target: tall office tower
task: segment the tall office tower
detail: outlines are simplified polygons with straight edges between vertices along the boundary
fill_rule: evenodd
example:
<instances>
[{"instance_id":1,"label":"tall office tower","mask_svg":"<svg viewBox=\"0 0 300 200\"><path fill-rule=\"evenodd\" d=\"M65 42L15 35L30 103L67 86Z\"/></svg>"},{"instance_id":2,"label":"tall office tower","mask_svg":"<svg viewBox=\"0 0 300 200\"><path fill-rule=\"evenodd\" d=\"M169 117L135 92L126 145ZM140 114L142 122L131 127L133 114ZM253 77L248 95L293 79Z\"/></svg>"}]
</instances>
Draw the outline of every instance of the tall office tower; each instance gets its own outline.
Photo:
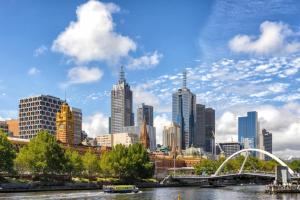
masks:
<instances>
[{"instance_id":1,"label":"tall office tower","mask_svg":"<svg viewBox=\"0 0 300 200\"><path fill-rule=\"evenodd\" d=\"M126 82L123 67L121 67L118 84L114 85L112 90L111 93L111 125L110 130L111 128L111 133L118 133L122 131L122 127L127 126L133 126L134 124L134 116L132 112L133 105L132 96L132 92L128 83Z\"/></svg>"},{"instance_id":2,"label":"tall office tower","mask_svg":"<svg viewBox=\"0 0 300 200\"><path fill-rule=\"evenodd\" d=\"M244 145L244 148L257 148L257 139L259 127L257 113L256 111L251 111L253 112L247 112L247 116L241 117L238 118L238 141Z\"/></svg>"},{"instance_id":3,"label":"tall office tower","mask_svg":"<svg viewBox=\"0 0 300 200\"><path fill-rule=\"evenodd\" d=\"M61 99L51 96L47 95L42 95L21 99L19 102L19 117L20 137L25 139L29 139L34 137L40 130L45 130L54 135L56 134L56 114L60 109L60 107L63 102Z\"/></svg>"},{"instance_id":4,"label":"tall office tower","mask_svg":"<svg viewBox=\"0 0 300 200\"><path fill-rule=\"evenodd\" d=\"M181 151L182 147L180 128L181 127L177 124L173 122L172 122L170 126L165 126L163 132L163 146L165 146L170 148L170 150L175 148L179 152Z\"/></svg>"},{"instance_id":5,"label":"tall office tower","mask_svg":"<svg viewBox=\"0 0 300 200\"><path fill-rule=\"evenodd\" d=\"M143 121L144 120L145 120L147 125L153 126L153 106L147 105L145 105L144 103L138 107L137 112L137 125L140 126L142 125Z\"/></svg>"},{"instance_id":6,"label":"tall office tower","mask_svg":"<svg viewBox=\"0 0 300 200\"><path fill-rule=\"evenodd\" d=\"M71 109L72 115L73 113L74 123L74 144L76 145L81 144L82 140L81 140L82 124L82 113L81 109L76 108L72 107Z\"/></svg>"},{"instance_id":7,"label":"tall office tower","mask_svg":"<svg viewBox=\"0 0 300 200\"><path fill-rule=\"evenodd\" d=\"M180 131L182 136L182 149L186 149L194 143L194 137L196 121L196 116L195 118L196 110L196 96L187 88L186 83L186 72L184 72L183 75L183 84L182 88L178 89L178 91L172 95L172 121L178 123L181 129Z\"/></svg>"},{"instance_id":8,"label":"tall office tower","mask_svg":"<svg viewBox=\"0 0 300 200\"><path fill-rule=\"evenodd\" d=\"M57 140L65 144L72 145L74 144L74 117L72 112L68 104L67 103L63 103L59 112L57 112L56 119L56 123L57 131L56 136Z\"/></svg>"},{"instance_id":9,"label":"tall office tower","mask_svg":"<svg viewBox=\"0 0 300 200\"><path fill-rule=\"evenodd\" d=\"M266 129L262 129L262 130L259 135L259 140L258 140L259 145L259 149L265 150L266 151L270 153L272 153L272 133L268 132ZM270 157L263 154L260 154L259 157L264 160L271 160L271 158Z\"/></svg>"},{"instance_id":10,"label":"tall office tower","mask_svg":"<svg viewBox=\"0 0 300 200\"><path fill-rule=\"evenodd\" d=\"M196 147L201 148L204 150L205 150L205 136L206 132L205 121L205 105L200 104L196 104L196 128L195 132L194 143L193 145Z\"/></svg>"},{"instance_id":11,"label":"tall office tower","mask_svg":"<svg viewBox=\"0 0 300 200\"><path fill-rule=\"evenodd\" d=\"M211 108L206 108L205 111L205 149L203 149L207 152L211 152L209 153L215 154L215 118L215 110Z\"/></svg>"}]
</instances>

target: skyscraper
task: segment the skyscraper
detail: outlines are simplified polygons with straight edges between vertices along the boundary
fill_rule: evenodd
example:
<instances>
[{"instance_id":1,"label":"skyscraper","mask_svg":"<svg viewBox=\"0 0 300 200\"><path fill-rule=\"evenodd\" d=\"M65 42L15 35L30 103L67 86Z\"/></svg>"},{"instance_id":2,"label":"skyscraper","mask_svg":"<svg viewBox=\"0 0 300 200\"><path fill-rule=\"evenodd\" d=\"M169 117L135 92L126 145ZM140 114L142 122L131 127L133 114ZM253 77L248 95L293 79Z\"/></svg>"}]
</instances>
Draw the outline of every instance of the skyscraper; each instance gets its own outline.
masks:
<instances>
[{"instance_id":1,"label":"skyscraper","mask_svg":"<svg viewBox=\"0 0 300 200\"><path fill-rule=\"evenodd\" d=\"M137 125L140 126L142 125L143 121L144 120L145 120L147 125L153 126L153 106L147 105L146 105L143 103L142 105L138 107L137 112Z\"/></svg>"},{"instance_id":2,"label":"skyscraper","mask_svg":"<svg viewBox=\"0 0 300 200\"><path fill-rule=\"evenodd\" d=\"M259 149L261 149L267 151L267 152L272 153L272 133L268 132L266 129L262 129L262 130L259 135ZM270 157L263 154L260 154L260 158L264 160L271 160L271 158Z\"/></svg>"},{"instance_id":3,"label":"skyscraper","mask_svg":"<svg viewBox=\"0 0 300 200\"><path fill-rule=\"evenodd\" d=\"M184 149L192 145L194 141L195 125L196 121L195 117L196 111L196 97L186 86L186 72L184 72L183 75L183 83L182 88L178 89L178 91L172 94L172 121L175 122L180 125L180 130L182 137L182 149Z\"/></svg>"},{"instance_id":4,"label":"skyscraper","mask_svg":"<svg viewBox=\"0 0 300 200\"><path fill-rule=\"evenodd\" d=\"M82 142L81 138L82 126L82 113L81 109L76 108L72 107L71 106L72 115L73 113L74 123L74 144L76 145L81 143Z\"/></svg>"},{"instance_id":5,"label":"skyscraper","mask_svg":"<svg viewBox=\"0 0 300 200\"><path fill-rule=\"evenodd\" d=\"M205 122L205 105L200 104L196 104L196 127L194 141L193 145L196 147L203 148L201 149L205 150L205 135L206 131Z\"/></svg>"},{"instance_id":6,"label":"skyscraper","mask_svg":"<svg viewBox=\"0 0 300 200\"><path fill-rule=\"evenodd\" d=\"M127 126L133 126L134 124L134 116L132 112L133 105L132 96L132 92L128 83L126 82L125 75L123 67L121 67L119 76L119 80L117 84L113 86L113 88L111 92L111 114L110 129L111 133L118 133L122 131L122 127Z\"/></svg>"},{"instance_id":7,"label":"skyscraper","mask_svg":"<svg viewBox=\"0 0 300 200\"><path fill-rule=\"evenodd\" d=\"M213 154L216 152L214 152L215 148L215 110L211 108L206 108L205 111L205 146L204 150Z\"/></svg>"},{"instance_id":8,"label":"skyscraper","mask_svg":"<svg viewBox=\"0 0 300 200\"><path fill-rule=\"evenodd\" d=\"M20 100L19 105L19 117L20 137L26 139L30 139L34 137L40 130L45 130L54 135L56 134L56 114L60 109L60 107L63 102L61 99L51 96L47 95L41 95L25 98Z\"/></svg>"},{"instance_id":9,"label":"skyscraper","mask_svg":"<svg viewBox=\"0 0 300 200\"><path fill-rule=\"evenodd\" d=\"M257 143L258 129L259 129L257 113L256 111L251 111L253 112L247 112L247 116L241 117L238 118L238 141L244 145L244 148L257 148Z\"/></svg>"}]
</instances>

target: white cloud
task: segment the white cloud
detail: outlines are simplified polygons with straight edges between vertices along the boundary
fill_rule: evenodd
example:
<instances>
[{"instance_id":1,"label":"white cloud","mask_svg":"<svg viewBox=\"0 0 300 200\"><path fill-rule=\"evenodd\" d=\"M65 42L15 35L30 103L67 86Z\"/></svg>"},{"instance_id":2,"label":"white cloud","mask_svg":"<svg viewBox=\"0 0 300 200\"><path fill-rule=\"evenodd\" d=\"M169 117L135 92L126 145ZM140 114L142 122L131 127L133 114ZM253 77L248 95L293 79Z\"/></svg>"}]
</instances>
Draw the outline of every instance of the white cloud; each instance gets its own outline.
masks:
<instances>
[{"instance_id":1,"label":"white cloud","mask_svg":"<svg viewBox=\"0 0 300 200\"><path fill-rule=\"evenodd\" d=\"M219 142L230 141L232 140L237 141L237 130L236 126L237 122L237 115L229 111L225 111L216 121L216 141Z\"/></svg>"},{"instance_id":2,"label":"white cloud","mask_svg":"<svg viewBox=\"0 0 300 200\"><path fill-rule=\"evenodd\" d=\"M115 63L121 58L127 56L130 51L135 51L137 46L135 41L114 31L115 25L112 18L112 14L117 12L121 9L116 5L112 3L103 3L95 0L91 0L86 3L78 7L76 11L77 17L77 21L72 21L66 29L57 37L52 46L52 50L59 52L76 59L78 62L101 61L105 61L109 63Z\"/></svg>"},{"instance_id":3,"label":"white cloud","mask_svg":"<svg viewBox=\"0 0 300 200\"><path fill-rule=\"evenodd\" d=\"M149 69L154 67L158 65L160 61L160 59L164 56L156 51L151 54L149 53L141 57L137 58L133 58L130 60L128 65L127 68L132 70Z\"/></svg>"},{"instance_id":4,"label":"white cloud","mask_svg":"<svg viewBox=\"0 0 300 200\"><path fill-rule=\"evenodd\" d=\"M295 39L298 34L293 32L286 24L279 22L264 21L260 26L260 30L261 34L257 37L246 35L238 35L229 41L229 46L232 51L239 53L248 53L260 55L264 55L285 54L299 52L300 50L300 43Z\"/></svg>"},{"instance_id":5,"label":"white cloud","mask_svg":"<svg viewBox=\"0 0 300 200\"><path fill-rule=\"evenodd\" d=\"M32 75L32 76L36 75L40 73L40 70L35 67L33 67L28 70L28 75Z\"/></svg>"},{"instance_id":6,"label":"white cloud","mask_svg":"<svg viewBox=\"0 0 300 200\"><path fill-rule=\"evenodd\" d=\"M85 119L83 121L83 130L87 132L87 134L91 137L95 137L102 134L107 134L108 132L108 117L107 117L103 114L99 112L93 115L89 116Z\"/></svg>"},{"instance_id":7,"label":"white cloud","mask_svg":"<svg viewBox=\"0 0 300 200\"><path fill-rule=\"evenodd\" d=\"M62 84L65 88L66 87L73 84L79 84L90 83L95 82L101 79L103 75L103 73L99 68L95 67L91 67L91 68L83 66L79 67L75 67L70 69L67 76L68 77L68 81Z\"/></svg>"},{"instance_id":8,"label":"white cloud","mask_svg":"<svg viewBox=\"0 0 300 200\"><path fill-rule=\"evenodd\" d=\"M162 135L164 127L165 126L166 126L170 125L171 121L169 120L167 115L165 114L160 114L162 115L157 115L154 119L154 125L156 128L156 143L158 144L162 144Z\"/></svg>"},{"instance_id":9,"label":"white cloud","mask_svg":"<svg viewBox=\"0 0 300 200\"><path fill-rule=\"evenodd\" d=\"M45 53L48 49L45 45L41 45L41 46L36 49L35 48L34 55L36 57L37 57L41 55L45 54Z\"/></svg>"}]
</instances>

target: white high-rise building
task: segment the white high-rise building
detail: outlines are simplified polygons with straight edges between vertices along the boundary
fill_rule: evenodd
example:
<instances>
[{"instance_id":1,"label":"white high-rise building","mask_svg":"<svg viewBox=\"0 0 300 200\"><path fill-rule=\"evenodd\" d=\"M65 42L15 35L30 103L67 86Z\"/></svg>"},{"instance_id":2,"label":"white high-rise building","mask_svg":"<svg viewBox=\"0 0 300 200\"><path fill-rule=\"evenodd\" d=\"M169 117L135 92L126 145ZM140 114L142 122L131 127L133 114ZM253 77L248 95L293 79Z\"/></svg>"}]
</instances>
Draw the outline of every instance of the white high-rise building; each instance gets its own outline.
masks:
<instances>
[{"instance_id":1,"label":"white high-rise building","mask_svg":"<svg viewBox=\"0 0 300 200\"><path fill-rule=\"evenodd\" d=\"M117 133L121 132L123 127L128 126L133 126L134 124L134 115L132 111L133 110L132 93L132 92L129 85L126 81L124 72L123 67L121 67L118 84L114 85L113 88L111 92L111 116L109 126L110 133Z\"/></svg>"}]
</instances>

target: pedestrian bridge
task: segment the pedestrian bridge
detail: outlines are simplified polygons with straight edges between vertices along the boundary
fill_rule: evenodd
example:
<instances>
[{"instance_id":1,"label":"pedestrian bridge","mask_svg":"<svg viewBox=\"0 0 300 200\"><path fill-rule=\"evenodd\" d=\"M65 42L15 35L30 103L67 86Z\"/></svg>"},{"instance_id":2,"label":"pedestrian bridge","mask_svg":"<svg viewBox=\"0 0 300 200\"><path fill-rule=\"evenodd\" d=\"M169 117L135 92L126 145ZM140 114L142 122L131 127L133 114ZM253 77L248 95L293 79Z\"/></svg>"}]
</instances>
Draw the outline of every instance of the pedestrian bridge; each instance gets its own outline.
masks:
<instances>
[{"instance_id":1,"label":"pedestrian bridge","mask_svg":"<svg viewBox=\"0 0 300 200\"><path fill-rule=\"evenodd\" d=\"M256 152L261 153L265 155L267 155L276 161L279 165L287 167L290 174L293 177L295 174L293 170L289 168L287 164L274 155L270 153L260 149L243 149L233 154L226 159L220 166L213 175L209 176L193 175L178 175L167 177L172 180L187 183L203 183L214 184L219 182L230 181L238 183L240 181L245 181L249 180L249 182L263 182L268 181L270 182L275 179L275 175L273 172L273 174L262 172L244 172L244 167L248 159L249 154L252 152ZM238 172L236 173L222 174L222 171L225 165L232 159L236 156L243 153L247 154L246 155L245 158Z\"/></svg>"}]
</instances>

